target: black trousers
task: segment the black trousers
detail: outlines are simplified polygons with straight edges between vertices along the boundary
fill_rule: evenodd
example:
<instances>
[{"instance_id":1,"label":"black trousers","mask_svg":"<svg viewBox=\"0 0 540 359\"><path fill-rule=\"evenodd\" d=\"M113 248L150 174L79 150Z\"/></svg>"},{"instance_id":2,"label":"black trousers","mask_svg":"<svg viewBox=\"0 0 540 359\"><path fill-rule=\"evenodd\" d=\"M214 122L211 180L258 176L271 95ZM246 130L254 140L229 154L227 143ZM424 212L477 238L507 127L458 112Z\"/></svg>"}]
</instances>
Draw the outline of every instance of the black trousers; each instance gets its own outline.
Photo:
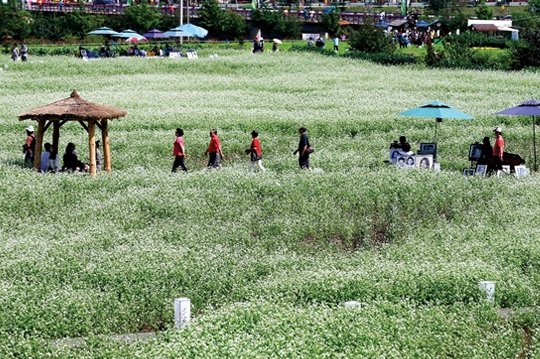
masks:
<instances>
[{"instance_id":1,"label":"black trousers","mask_svg":"<svg viewBox=\"0 0 540 359\"><path fill-rule=\"evenodd\" d=\"M181 167L183 171L187 172L187 169L184 163L184 156L175 156L175 160L173 164L172 171L172 172L176 172L179 166L180 167Z\"/></svg>"},{"instance_id":2,"label":"black trousers","mask_svg":"<svg viewBox=\"0 0 540 359\"><path fill-rule=\"evenodd\" d=\"M209 159L207 167L219 168L220 166L220 162L219 153L215 152L216 153L209 153Z\"/></svg>"},{"instance_id":3,"label":"black trousers","mask_svg":"<svg viewBox=\"0 0 540 359\"><path fill-rule=\"evenodd\" d=\"M304 169L308 169L310 168L309 163L309 154L307 153L306 152L304 156L300 155L299 156L299 164L300 168Z\"/></svg>"}]
</instances>

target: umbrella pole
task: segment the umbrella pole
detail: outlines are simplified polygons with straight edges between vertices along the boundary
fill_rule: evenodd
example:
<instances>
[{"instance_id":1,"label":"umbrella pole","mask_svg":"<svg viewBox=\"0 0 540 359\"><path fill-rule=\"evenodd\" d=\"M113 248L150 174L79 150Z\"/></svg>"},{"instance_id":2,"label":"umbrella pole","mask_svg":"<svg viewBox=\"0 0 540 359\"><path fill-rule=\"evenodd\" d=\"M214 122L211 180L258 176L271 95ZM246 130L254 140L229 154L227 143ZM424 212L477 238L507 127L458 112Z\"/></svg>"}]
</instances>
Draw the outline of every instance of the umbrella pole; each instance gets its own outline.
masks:
<instances>
[{"instance_id":1,"label":"umbrella pole","mask_svg":"<svg viewBox=\"0 0 540 359\"><path fill-rule=\"evenodd\" d=\"M433 142L436 143L437 141L437 133L438 123L441 122L438 117L437 119L436 117L435 122L435 129L434 138Z\"/></svg>"},{"instance_id":2,"label":"umbrella pole","mask_svg":"<svg viewBox=\"0 0 540 359\"><path fill-rule=\"evenodd\" d=\"M535 131L535 116L533 114L533 140L534 158L534 171L537 172L537 152L536 148Z\"/></svg>"}]
</instances>

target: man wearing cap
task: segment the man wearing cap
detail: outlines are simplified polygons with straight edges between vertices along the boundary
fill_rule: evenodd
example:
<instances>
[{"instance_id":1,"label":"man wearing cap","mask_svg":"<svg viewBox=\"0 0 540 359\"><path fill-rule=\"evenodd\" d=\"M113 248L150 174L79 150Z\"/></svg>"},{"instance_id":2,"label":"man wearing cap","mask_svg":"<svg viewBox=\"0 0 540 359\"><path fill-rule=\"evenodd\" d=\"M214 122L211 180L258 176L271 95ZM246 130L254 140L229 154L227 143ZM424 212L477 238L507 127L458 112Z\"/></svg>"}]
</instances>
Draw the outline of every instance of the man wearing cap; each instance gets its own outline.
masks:
<instances>
[{"instance_id":1,"label":"man wearing cap","mask_svg":"<svg viewBox=\"0 0 540 359\"><path fill-rule=\"evenodd\" d=\"M32 125L28 125L26 128L27 137L24 145L23 146L23 152L25 155L25 163L28 167L33 165L34 157L35 146L36 140L36 136L34 132L34 129Z\"/></svg>"},{"instance_id":2,"label":"man wearing cap","mask_svg":"<svg viewBox=\"0 0 540 359\"><path fill-rule=\"evenodd\" d=\"M492 168L495 170L502 170L502 165L504 149L505 145L504 140L501 133L502 133L502 129L499 127L495 127L494 132L496 137L495 142L493 147L492 158Z\"/></svg>"}]
</instances>

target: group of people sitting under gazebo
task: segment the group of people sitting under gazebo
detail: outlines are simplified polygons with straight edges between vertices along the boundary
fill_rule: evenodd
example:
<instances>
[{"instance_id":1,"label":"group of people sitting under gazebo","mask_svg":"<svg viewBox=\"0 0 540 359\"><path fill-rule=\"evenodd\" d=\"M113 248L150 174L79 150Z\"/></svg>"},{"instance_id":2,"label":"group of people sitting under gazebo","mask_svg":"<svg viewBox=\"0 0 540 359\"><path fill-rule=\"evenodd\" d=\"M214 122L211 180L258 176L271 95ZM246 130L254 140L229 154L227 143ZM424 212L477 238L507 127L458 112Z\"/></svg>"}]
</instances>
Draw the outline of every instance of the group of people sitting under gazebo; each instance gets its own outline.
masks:
<instances>
[{"instance_id":1,"label":"group of people sitting under gazebo","mask_svg":"<svg viewBox=\"0 0 540 359\"><path fill-rule=\"evenodd\" d=\"M44 173L55 173L60 171L77 173L78 172L89 172L89 165L79 160L79 159L75 144L70 142L66 147L62 159L62 166L60 166L60 157L56 148L51 143L47 142L44 146L45 151L41 153L40 171ZM36 138L33 125L26 126L27 138L23 147L23 153L25 153L25 163L29 166L33 166L36 142ZM99 149L100 141L96 140L96 170L101 172L102 162L102 157Z\"/></svg>"}]
</instances>

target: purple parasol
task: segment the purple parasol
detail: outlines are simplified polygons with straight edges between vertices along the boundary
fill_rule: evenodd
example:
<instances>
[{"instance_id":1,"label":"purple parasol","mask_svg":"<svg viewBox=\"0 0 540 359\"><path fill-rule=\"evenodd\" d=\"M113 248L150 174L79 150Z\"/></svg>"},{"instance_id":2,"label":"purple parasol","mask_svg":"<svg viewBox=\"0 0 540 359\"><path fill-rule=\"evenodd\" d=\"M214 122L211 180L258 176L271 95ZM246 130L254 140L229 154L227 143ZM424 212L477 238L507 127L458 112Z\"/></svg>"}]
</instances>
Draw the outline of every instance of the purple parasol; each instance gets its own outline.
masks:
<instances>
[{"instance_id":1,"label":"purple parasol","mask_svg":"<svg viewBox=\"0 0 540 359\"><path fill-rule=\"evenodd\" d=\"M169 39L170 37L163 32L159 30L155 29L151 29L153 30L150 30L146 33L143 36L148 39Z\"/></svg>"},{"instance_id":2,"label":"purple parasol","mask_svg":"<svg viewBox=\"0 0 540 359\"><path fill-rule=\"evenodd\" d=\"M535 173L537 170L537 155L535 135L535 116L540 116L540 101L533 99L521 103L518 106L506 109L496 113L498 115L523 116L532 116L533 130L533 135L534 161L535 163L534 167Z\"/></svg>"}]
</instances>

